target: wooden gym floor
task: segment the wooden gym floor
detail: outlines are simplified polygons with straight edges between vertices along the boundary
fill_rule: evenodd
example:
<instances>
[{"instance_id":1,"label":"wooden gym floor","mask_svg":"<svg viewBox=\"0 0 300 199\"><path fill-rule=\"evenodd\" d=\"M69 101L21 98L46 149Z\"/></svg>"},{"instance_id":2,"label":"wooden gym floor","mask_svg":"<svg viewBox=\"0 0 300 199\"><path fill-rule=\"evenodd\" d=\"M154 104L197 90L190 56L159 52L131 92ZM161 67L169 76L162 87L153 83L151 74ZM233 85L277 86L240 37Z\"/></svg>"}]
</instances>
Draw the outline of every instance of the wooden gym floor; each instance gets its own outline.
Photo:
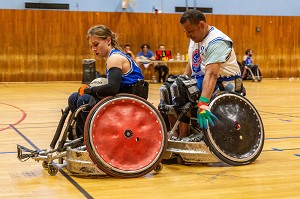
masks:
<instances>
[{"instance_id":1,"label":"wooden gym floor","mask_svg":"<svg viewBox=\"0 0 300 199\"><path fill-rule=\"evenodd\" d=\"M139 198L159 199L168 198L248 198L300 198L300 79L263 79L263 82L244 82L247 89L247 97L256 107L260 113L264 123L266 140L263 151L256 161L250 165L237 167L231 166L210 165L206 164L192 165L165 164L163 170L158 174L152 172L143 177L131 179L118 179L104 175L97 177L83 177L73 176L63 165L56 176L49 176L48 172L42 168L41 163L30 159L25 162L20 162L16 157L16 143L31 148L48 149L61 114L60 110L65 108L68 96L80 86L81 82L29 83L0 83L1 92L0 99L0 198L22 199L29 198ZM151 84L149 101L157 106L159 99L159 91L160 84Z\"/></svg>"}]
</instances>

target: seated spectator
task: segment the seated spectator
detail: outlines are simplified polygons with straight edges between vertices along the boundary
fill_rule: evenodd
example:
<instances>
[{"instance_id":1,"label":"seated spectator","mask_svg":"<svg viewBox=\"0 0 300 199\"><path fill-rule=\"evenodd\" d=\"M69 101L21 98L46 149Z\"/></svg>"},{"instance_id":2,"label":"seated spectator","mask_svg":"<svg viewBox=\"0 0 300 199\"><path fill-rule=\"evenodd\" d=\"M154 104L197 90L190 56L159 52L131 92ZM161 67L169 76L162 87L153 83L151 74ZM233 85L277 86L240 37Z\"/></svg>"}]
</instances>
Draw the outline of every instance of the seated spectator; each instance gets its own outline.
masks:
<instances>
[{"instance_id":1,"label":"seated spectator","mask_svg":"<svg viewBox=\"0 0 300 199\"><path fill-rule=\"evenodd\" d=\"M152 82L157 83L157 81L155 76L155 72L153 63L149 62L155 60L155 57L153 53L150 49L150 46L147 44L143 44L141 47L141 51L137 54L137 58L136 59L143 74L145 75L144 73L145 69L149 69L152 80Z\"/></svg>"},{"instance_id":2,"label":"seated spectator","mask_svg":"<svg viewBox=\"0 0 300 199\"><path fill-rule=\"evenodd\" d=\"M158 71L158 83L161 83L161 79L164 83L169 72L169 69L166 64L162 63L158 63L155 67L155 70ZM165 51L165 47L162 43L160 46L159 44L159 49L157 50Z\"/></svg>"}]
</instances>

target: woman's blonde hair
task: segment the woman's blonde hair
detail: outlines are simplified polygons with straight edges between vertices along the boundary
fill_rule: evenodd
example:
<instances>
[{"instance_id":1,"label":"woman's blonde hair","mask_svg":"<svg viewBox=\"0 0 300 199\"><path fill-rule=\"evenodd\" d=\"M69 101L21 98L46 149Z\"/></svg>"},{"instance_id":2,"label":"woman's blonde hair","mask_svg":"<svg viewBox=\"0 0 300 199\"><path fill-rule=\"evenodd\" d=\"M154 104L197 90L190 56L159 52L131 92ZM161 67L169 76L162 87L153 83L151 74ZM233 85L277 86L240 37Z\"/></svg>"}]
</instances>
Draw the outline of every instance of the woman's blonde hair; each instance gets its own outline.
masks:
<instances>
[{"instance_id":1,"label":"woman's blonde hair","mask_svg":"<svg viewBox=\"0 0 300 199\"><path fill-rule=\"evenodd\" d=\"M113 32L107 27L103 25L95 25L89 29L87 33L87 37L88 39L92 36L97 36L95 37L106 39L108 37L112 38L111 39L111 45L115 48L121 51L123 50L117 41L117 34Z\"/></svg>"}]
</instances>

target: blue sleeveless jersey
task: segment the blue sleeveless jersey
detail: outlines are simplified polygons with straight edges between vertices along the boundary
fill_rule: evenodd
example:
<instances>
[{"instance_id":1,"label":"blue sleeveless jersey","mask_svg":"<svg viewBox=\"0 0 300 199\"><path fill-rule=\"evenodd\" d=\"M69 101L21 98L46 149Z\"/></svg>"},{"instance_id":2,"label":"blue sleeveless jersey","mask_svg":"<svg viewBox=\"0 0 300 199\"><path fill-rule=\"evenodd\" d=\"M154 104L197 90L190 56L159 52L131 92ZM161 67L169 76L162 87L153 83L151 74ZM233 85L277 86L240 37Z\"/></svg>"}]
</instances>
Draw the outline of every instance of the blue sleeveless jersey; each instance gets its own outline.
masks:
<instances>
[{"instance_id":1,"label":"blue sleeveless jersey","mask_svg":"<svg viewBox=\"0 0 300 199\"><path fill-rule=\"evenodd\" d=\"M252 58L248 56L247 55L245 62L246 67L247 66L252 64Z\"/></svg>"},{"instance_id":2,"label":"blue sleeveless jersey","mask_svg":"<svg viewBox=\"0 0 300 199\"><path fill-rule=\"evenodd\" d=\"M121 51L114 48L110 51L108 58L109 57L114 54L119 54L127 58L130 63L130 70L127 72L122 74L122 78L120 88L134 84L139 80L144 80L143 74L142 73L140 69L130 56L127 55ZM107 79L109 76L109 72L106 68L106 73Z\"/></svg>"}]
</instances>

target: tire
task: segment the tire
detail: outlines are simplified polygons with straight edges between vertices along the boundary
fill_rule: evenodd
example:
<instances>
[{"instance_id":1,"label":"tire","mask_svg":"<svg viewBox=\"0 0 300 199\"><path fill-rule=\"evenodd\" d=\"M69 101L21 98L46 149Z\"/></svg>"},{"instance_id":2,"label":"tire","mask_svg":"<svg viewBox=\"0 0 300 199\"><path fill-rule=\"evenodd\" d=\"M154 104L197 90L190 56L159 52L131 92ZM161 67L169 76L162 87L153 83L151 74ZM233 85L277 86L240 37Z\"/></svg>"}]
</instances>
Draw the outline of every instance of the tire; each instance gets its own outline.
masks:
<instances>
[{"instance_id":1,"label":"tire","mask_svg":"<svg viewBox=\"0 0 300 199\"><path fill-rule=\"evenodd\" d=\"M262 120L258 112L252 103L244 97L235 93L231 93L221 92L212 98L210 105L209 105L213 114L219 119L213 127L209 127L204 133L205 141L211 152L224 162L230 165L237 166L246 165L251 163L257 159L263 149L264 141L264 129Z\"/></svg>"}]
</instances>

